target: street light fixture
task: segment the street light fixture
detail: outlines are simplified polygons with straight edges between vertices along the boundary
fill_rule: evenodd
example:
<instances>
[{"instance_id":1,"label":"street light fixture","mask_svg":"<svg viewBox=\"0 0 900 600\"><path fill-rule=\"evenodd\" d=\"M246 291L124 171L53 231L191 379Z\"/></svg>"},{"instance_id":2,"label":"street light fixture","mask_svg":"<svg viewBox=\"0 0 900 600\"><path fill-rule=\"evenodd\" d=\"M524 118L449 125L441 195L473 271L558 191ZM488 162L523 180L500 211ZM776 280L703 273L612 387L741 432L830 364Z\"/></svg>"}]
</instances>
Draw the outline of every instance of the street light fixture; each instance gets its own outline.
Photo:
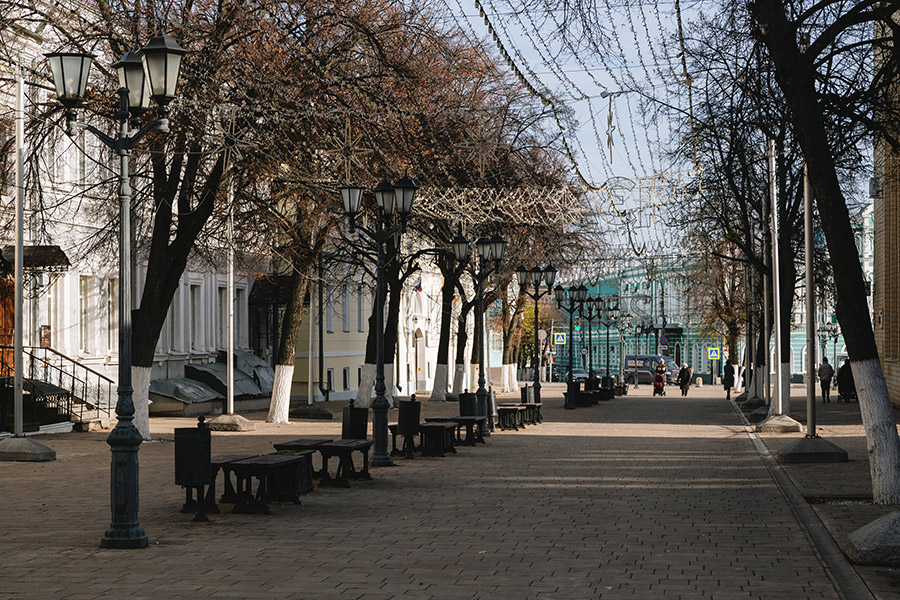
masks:
<instances>
[{"instance_id":1,"label":"street light fixture","mask_svg":"<svg viewBox=\"0 0 900 600\"><path fill-rule=\"evenodd\" d=\"M363 192L362 188L351 186L342 186L340 192L344 211L349 220L349 229L351 233L357 229L374 241L377 249L376 282L376 358L375 397L372 404L374 449L371 466L394 466L388 447L388 412L390 405L385 395L386 391L384 367L384 316L385 286L384 277L385 259L384 244L392 235L406 232L406 222L410 213L418 186L406 175L395 184L386 180L381 181L373 191L377 207L377 218L374 230L356 224L356 216L360 209ZM394 214L399 218L399 223L395 223Z\"/></svg>"},{"instance_id":2,"label":"street light fixture","mask_svg":"<svg viewBox=\"0 0 900 600\"><path fill-rule=\"evenodd\" d=\"M612 387L611 383L610 354L610 328L616 325L619 313L618 295L612 295L600 299L603 305L602 315L601 319L606 328L606 374L604 378L602 387L605 389Z\"/></svg>"},{"instance_id":3,"label":"street light fixture","mask_svg":"<svg viewBox=\"0 0 900 600\"><path fill-rule=\"evenodd\" d=\"M520 287L520 293L525 293L535 301L534 320L534 345L532 359L532 363L534 371L533 378L534 402L541 403L540 392L541 388L539 358L540 354L539 350L538 319L539 300L544 296L552 292L557 272L553 266L549 264L543 268L536 266L529 270L523 266L519 266L516 270L517 281ZM548 286L545 291L539 290L543 281ZM528 291L529 282L535 288L533 293Z\"/></svg>"},{"instance_id":4,"label":"street light fixture","mask_svg":"<svg viewBox=\"0 0 900 600\"><path fill-rule=\"evenodd\" d=\"M593 333L592 322L595 318L600 317L602 300L597 297L589 297L585 298L583 315L587 321L588 337L588 371L589 375L588 380L590 383L590 389L596 389L595 384L595 377L593 367L593 351L592 347Z\"/></svg>"},{"instance_id":5,"label":"street light fixture","mask_svg":"<svg viewBox=\"0 0 900 600\"><path fill-rule=\"evenodd\" d=\"M505 254L507 242L501 235L495 235L490 238L484 237L478 239L475 244L480 259L478 269L474 276L478 301L478 306L476 315L477 323L480 327L479 348L478 354L479 370L478 388L476 392L476 399L479 415L489 416L488 395L484 370L485 339L484 312L484 281L492 274L497 271ZM463 262L469 258L469 245L465 237L457 236L453 242L455 256L459 262ZM482 435L490 435L486 419L482 427Z\"/></svg>"},{"instance_id":6,"label":"street light fixture","mask_svg":"<svg viewBox=\"0 0 900 600\"><path fill-rule=\"evenodd\" d=\"M130 207L132 192L130 184L129 157L145 135L154 130L168 134L168 104L175 96L182 56L187 52L168 36L161 34L154 37L140 50L128 53L113 65L117 71L119 83L118 133L114 138L88 124L78 122L77 110L82 104L94 55L56 52L46 54L59 101L66 107L67 134L74 137L80 128L88 130L119 156L118 193L120 216L119 245L119 352L117 401L116 408L117 424L106 439L112 453L110 489L111 524L101 541L101 547L123 549L142 548L148 546L148 538L138 522L139 495L138 452L143 437L132 421L135 413L131 375L131 234ZM149 106L150 98L157 104L157 119L140 128L140 116Z\"/></svg>"},{"instance_id":7,"label":"street light fixture","mask_svg":"<svg viewBox=\"0 0 900 600\"><path fill-rule=\"evenodd\" d=\"M573 354L572 350L574 333L573 327L574 323L574 313L579 310L586 296L587 289L584 285L574 286L570 286L567 291L562 285L557 285L554 289L554 295L560 309L566 311L569 315L569 338L567 384L567 393L564 408L570 410L576 408L575 401L575 396L578 390L578 382L574 381L572 374L573 368ZM568 305L564 304L568 299Z\"/></svg>"}]
</instances>

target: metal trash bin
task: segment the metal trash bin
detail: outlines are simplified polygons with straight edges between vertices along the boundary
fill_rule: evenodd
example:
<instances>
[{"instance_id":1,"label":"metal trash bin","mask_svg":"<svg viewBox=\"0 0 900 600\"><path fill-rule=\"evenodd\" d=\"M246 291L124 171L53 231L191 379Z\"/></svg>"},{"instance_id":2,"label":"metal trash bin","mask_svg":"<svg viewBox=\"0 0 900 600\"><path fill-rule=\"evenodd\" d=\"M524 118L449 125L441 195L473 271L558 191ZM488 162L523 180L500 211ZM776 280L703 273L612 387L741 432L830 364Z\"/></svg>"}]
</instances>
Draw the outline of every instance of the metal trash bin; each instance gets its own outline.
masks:
<instances>
[{"instance_id":1,"label":"metal trash bin","mask_svg":"<svg viewBox=\"0 0 900 600\"><path fill-rule=\"evenodd\" d=\"M363 408L353 407L345 407L342 412L342 439L356 439L363 440L367 439L368 427L368 409L364 407Z\"/></svg>"},{"instance_id":2,"label":"metal trash bin","mask_svg":"<svg viewBox=\"0 0 900 600\"><path fill-rule=\"evenodd\" d=\"M194 428L175 428L174 433L175 475L175 484L186 488L186 501L181 512L196 512L195 521L207 521L206 512L217 512L215 505L208 506L209 501L204 493L204 487L211 484L211 434L204 422L205 418L201 415L198 419L198 426ZM193 490L197 490L196 500L193 496Z\"/></svg>"},{"instance_id":3,"label":"metal trash bin","mask_svg":"<svg viewBox=\"0 0 900 600\"><path fill-rule=\"evenodd\" d=\"M459 395L459 416L476 416L476 394L466 392Z\"/></svg>"},{"instance_id":4,"label":"metal trash bin","mask_svg":"<svg viewBox=\"0 0 900 600\"><path fill-rule=\"evenodd\" d=\"M522 403L529 403L529 393L530 385L525 385L520 388L520 392L521 396L520 401ZM533 392L531 397L533 398Z\"/></svg>"},{"instance_id":5,"label":"metal trash bin","mask_svg":"<svg viewBox=\"0 0 900 600\"><path fill-rule=\"evenodd\" d=\"M403 401L399 402L398 425L398 435L405 436L417 436L419 433L419 429L421 410L421 403L415 400Z\"/></svg>"}]
</instances>

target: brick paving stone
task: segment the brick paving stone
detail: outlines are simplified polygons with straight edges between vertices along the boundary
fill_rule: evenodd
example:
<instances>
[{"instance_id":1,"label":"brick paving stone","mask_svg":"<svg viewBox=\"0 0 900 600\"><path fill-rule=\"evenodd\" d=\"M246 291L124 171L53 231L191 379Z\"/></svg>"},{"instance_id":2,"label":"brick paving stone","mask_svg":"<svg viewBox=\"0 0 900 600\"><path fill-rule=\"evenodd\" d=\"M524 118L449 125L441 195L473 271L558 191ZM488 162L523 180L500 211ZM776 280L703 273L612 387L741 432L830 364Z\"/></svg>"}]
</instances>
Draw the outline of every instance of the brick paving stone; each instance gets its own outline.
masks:
<instances>
[{"instance_id":1,"label":"brick paving stone","mask_svg":"<svg viewBox=\"0 0 900 600\"><path fill-rule=\"evenodd\" d=\"M302 505L273 505L271 515L210 515L211 523L194 523L179 511L184 493L174 485L172 428L194 425L192 419L154 418L150 423L157 441L141 446L141 523L150 538L150 548L137 551L98 550L99 540L108 523L109 450L103 432L39 437L58 452L56 463L0 463L0 493L6 509L0 522L0 549L4 557L0 598L224 598L340 600L449 599L570 600L608 598L838 598L833 587L730 406L715 388L693 389L687 398L651 398L649 386L596 407L562 410L562 385L545 385L544 424L492 435L484 446L460 448L456 457L397 459L397 467L372 469L374 480L353 482L351 489L318 489L302 497ZM305 421L279 425L263 423L264 415L253 414L258 430L245 433L213 432L213 454L270 452L274 442L301 437L340 437L340 422ZM455 414L456 404L423 403L423 417ZM339 415L343 403L322 404Z\"/></svg>"}]
</instances>

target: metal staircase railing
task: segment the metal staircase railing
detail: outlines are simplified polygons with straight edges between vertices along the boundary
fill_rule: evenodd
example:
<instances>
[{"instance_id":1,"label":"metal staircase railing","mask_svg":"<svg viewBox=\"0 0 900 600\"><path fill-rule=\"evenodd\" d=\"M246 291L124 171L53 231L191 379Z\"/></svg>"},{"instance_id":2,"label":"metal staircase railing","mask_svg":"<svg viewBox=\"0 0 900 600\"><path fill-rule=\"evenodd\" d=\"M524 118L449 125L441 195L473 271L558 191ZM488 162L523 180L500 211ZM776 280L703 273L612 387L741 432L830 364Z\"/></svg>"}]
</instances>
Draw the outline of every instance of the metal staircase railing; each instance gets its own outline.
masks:
<instances>
[{"instance_id":1,"label":"metal staircase railing","mask_svg":"<svg viewBox=\"0 0 900 600\"><path fill-rule=\"evenodd\" d=\"M40 382L46 382L64 390L70 395L71 401L66 409L71 419L79 422L96 419L111 419L116 399L116 382L108 377L51 348L41 347L24 347L23 352L24 378ZM10 377L14 375L13 348L0 345L0 375ZM53 402L62 408L58 402Z\"/></svg>"}]
</instances>

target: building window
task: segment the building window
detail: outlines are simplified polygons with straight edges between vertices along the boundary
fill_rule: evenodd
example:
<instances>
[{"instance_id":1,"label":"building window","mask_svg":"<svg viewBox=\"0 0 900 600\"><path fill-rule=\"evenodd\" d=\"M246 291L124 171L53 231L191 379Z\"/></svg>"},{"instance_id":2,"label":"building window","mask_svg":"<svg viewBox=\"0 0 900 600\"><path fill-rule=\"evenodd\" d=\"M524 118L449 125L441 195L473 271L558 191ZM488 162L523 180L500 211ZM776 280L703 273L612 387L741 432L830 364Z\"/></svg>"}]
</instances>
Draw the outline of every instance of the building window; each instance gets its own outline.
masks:
<instances>
[{"instance_id":1,"label":"building window","mask_svg":"<svg viewBox=\"0 0 900 600\"><path fill-rule=\"evenodd\" d=\"M366 319L365 308L366 306L364 285L359 282L357 290L357 308L358 330L360 332L365 332L365 327Z\"/></svg>"},{"instance_id":2,"label":"building window","mask_svg":"<svg viewBox=\"0 0 900 600\"><path fill-rule=\"evenodd\" d=\"M174 295L170 306L168 318L168 330L169 350L174 351L180 348L177 336L180 330L180 315L179 310L180 304L179 300L180 296L180 287Z\"/></svg>"},{"instance_id":3,"label":"building window","mask_svg":"<svg viewBox=\"0 0 900 600\"><path fill-rule=\"evenodd\" d=\"M343 367L343 390L350 390L350 367Z\"/></svg>"},{"instance_id":4,"label":"building window","mask_svg":"<svg viewBox=\"0 0 900 600\"><path fill-rule=\"evenodd\" d=\"M225 287L219 287L217 300L218 308L218 334L217 336L218 348L226 348L227 344L228 320L228 289Z\"/></svg>"},{"instance_id":5,"label":"building window","mask_svg":"<svg viewBox=\"0 0 900 600\"><path fill-rule=\"evenodd\" d=\"M243 341L249 336L245 336L245 321L246 289L242 288L235 288L234 311L234 325L235 347L246 347L246 342Z\"/></svg>"},{"instance_id":6,"label":"building window","mask_svg":"<svg viewBox=\"0 0 900 600\"><path fill-rule=\"evenodd\" d=\"M334 390L334 369L330 367L327 371L327 389L330 391Z\"/></svg>"},{"instance_id":7,"label":"building window","mask_svg":"<svg viewBox=\"0 0 900 600\"><path fill-rule=\"evenodd\" d=\"M191 285L189 290L191 329L190 327L191 337L190 346L191 350L198 350L201 346L202 324L202 312L201 289L201 285Z\"/></svg>"},{"instance_id":8,"label":"building window","mask_svg":"<svg viewBox=\"0 0 900 600\"><path fill-rule=\"evenodd\" d=\"M358 387L361 386L362 382L362 366L358 367Z\"/></svg>"},{"instance_id":9,"label":"building window","mask_svg":"<svg viewBox=\"0 0 900 600\"><path fill-rule=\"evenodd\" d=\"M333 290L329 285L326 289L325 311L326 331L328 333L334 333L334 318L333 295Z\"/></svg>"},{"instance_id":10,"label":"building window","mask_svg":"<svg viewBox=\"0 0 900 600\"><path fill-rule=\"evenodd\" d=\"M348 286L344 286L342 296L342 324L344 332L350 332L350 291Z\"/></svg>"},{"instance_id":11,"label":"building window","mask_svg":"<svg viewBox=\"0 0 900 600\"><path fill-rule=\"evenodd\" d=\"M86 353L90 351L89 336L90 310L90 287L91 277L82 275L79 279L79 349Z\"/></svg>"},{"instance_id":12,"label":"building window","mask_svg":"<svg viewBox=\"0 0 900 600\"><path fill-rule=\"evenodd\" d=\"M15 156L15 136L13 132L13 122L8 119L0 119L0 194L8 195L12 195L15 176L14 170Z\"/></svg>"},{"instance_id":13,"label":"building window","mask_svg":"<svg viewBox=\"0 0 900 600\"><path fill-rule=\"evenodd\" d=\"M108 348L110 353L115 353L118 351L119 295L119 280L116 278L108 278L107 309L107 316Z\"/></svg>"}]
</instances>

